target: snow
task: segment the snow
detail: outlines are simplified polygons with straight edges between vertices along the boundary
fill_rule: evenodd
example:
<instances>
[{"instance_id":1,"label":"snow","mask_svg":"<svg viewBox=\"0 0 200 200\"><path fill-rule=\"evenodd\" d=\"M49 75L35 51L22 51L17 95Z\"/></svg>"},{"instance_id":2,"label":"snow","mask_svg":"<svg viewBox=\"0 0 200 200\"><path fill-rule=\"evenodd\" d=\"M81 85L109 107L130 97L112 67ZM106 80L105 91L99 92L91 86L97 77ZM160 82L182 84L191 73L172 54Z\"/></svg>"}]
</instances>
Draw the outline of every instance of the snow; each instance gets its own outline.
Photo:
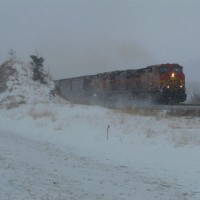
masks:
<instances>
[{"instance_id":1,"label":"snow","mask_svg":"<svg viewBox=\"0 0 200 200\"><path fill-rule=\"evenodd\" d=\"M132 112L120 109L111 109L95 106L78 105L63 100L57 96L49 99L49 92L54 87L52 82L45 86L31 80L31 69L22 63L12 65L18 73L10 77L7 83L8 87L5 92L0 93L0 175L0 196L2 200L14 199L21 200L33 200L37 199L48 200L91 200L95 199L104 200L176 200L193 200L200 199L200 158L199 154L200 136L200 119L196 117L192 118L184 117L170 117L164 112L158 111L139 113L136 108ZM18 99L19 95L23 100L24 104ZM13 97L11 102L9 96Z\"/></svg>"}]
</instances>

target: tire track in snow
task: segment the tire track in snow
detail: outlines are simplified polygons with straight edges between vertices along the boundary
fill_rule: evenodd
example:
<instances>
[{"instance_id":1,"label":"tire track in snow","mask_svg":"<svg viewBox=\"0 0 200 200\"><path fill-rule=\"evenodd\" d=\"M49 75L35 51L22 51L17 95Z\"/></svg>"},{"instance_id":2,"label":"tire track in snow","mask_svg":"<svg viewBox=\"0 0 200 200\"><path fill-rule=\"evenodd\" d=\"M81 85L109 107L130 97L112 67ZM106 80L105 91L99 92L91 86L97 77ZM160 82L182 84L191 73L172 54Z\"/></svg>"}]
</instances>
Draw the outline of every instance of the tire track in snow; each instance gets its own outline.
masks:
<instances>
[{"instance_id":1,"label":"tire track in snow","mask_svg":"<svg viewBox=\"0 0 200 200\"><path fill-rule=\"evenodd\" d=\"M9 132L0 132L0 167L1 183L0 195L4 197L4 199L20 199L18 200L37 199L67 200L80 199L91 200L96 199L119 200L123 199L127 200L132 199L155 199L164 200L168 197L172 199L196 199L199 197L199 193L195 192L189 193L186 188L180 185L175 181L171 180L162 180L157 176L153 177L145 172L135 170L135 169L129 166L109 164L106 162L102 163L96 159L84 156L81 154L75 154L72 148L65 146L61 151L61 148L47 141L40 141Z\"/></svg>"}]
</instances>

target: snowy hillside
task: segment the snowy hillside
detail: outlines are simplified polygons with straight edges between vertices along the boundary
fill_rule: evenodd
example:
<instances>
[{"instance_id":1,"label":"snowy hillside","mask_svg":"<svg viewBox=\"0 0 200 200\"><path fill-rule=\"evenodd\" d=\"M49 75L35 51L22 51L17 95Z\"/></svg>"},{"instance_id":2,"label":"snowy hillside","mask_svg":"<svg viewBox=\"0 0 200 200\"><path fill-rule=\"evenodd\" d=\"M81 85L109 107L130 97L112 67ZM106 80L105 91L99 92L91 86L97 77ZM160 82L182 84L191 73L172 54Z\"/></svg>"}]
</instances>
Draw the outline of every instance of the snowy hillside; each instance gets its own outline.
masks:
<instances>
[{"instance_id":1,"label":"snowy hillside","mask_svg":"<svg viewBox=\"0 0 200 200\"><path fill-rule=\"evenodd\" d=\"M20 104L46 103L54 102L58 102L58 96L56 100L52 94L52 92L54 88L54 84L50 77L47 78L47 84L41 84L37 81L33 81L32 78L33 74L32 70L32 66L19 61L14 62L8 61L7 61L1 65L0 68L1 87L0 88L0 106L16 106Z\"/></svg>"},{"instance_id":2,"label":"snowy hillside","mask_svg":"<svg viewBox=\"0 0 200 200\"><path fill-rule=\"evenodd\" d=\"M173 117L165 112L133 108L132 110L116 110L93 106L77 105L60 99L56 97L49 96L49 92L53 89L53 83L50 79L46 86L33 81L30 66L18 62L11 66L6 75L2 76L3 71L0 71L1 80L0 97L0 199L5 200L80 200L195 200L200 199L200 158L199 154L200 146L200 119L196 117Z\"/></svg>"}]
</instances>

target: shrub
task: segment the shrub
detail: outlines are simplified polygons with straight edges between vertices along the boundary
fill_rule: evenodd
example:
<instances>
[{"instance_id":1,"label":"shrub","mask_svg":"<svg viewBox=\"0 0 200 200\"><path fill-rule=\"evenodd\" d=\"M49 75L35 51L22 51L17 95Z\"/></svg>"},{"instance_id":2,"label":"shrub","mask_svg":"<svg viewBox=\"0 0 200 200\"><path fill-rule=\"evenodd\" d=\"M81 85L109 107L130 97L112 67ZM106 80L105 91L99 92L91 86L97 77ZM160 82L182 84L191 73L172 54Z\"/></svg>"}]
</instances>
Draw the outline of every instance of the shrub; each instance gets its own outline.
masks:
<instances>
[{"instance_id":1,"label":"shrub","mask_svg":"<svg viewBox=\"0 0 200 200\"><path fill-rule=\"evenodd\" d=\"M194 104L200 104L200 92L195 92L191 95L190 100L190 102Z\"/></svg>"}]
</instances>

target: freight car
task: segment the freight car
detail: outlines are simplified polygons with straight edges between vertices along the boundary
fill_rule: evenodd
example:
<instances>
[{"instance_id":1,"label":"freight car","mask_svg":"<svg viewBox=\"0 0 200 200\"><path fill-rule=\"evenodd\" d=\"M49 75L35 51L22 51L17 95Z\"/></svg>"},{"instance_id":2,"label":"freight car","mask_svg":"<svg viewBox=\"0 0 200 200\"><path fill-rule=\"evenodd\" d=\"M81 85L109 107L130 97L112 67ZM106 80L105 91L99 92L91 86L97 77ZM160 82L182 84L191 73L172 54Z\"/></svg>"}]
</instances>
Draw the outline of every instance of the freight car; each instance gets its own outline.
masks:
<instances>
[{"instance_id":1,"label":"freight car","mask_svg":"<svg viewBox=\"0 0 200 200\"><path fill-rule=\"evenodd\" d=\"M183 67L178 64L161 64L159 65L154 65L139 69L122 70L114 71L79 77L59 80L56 80L55 83L57 92L65 98L79 103L86 103L91 104L93 103L106 105L107 101L114 103L114 99L130 99L128 100L137 99L145 99L150 98L156 102L167 104L178 103L186 101L185 76L183 72Z\"/></svg>"}]
</instances>

